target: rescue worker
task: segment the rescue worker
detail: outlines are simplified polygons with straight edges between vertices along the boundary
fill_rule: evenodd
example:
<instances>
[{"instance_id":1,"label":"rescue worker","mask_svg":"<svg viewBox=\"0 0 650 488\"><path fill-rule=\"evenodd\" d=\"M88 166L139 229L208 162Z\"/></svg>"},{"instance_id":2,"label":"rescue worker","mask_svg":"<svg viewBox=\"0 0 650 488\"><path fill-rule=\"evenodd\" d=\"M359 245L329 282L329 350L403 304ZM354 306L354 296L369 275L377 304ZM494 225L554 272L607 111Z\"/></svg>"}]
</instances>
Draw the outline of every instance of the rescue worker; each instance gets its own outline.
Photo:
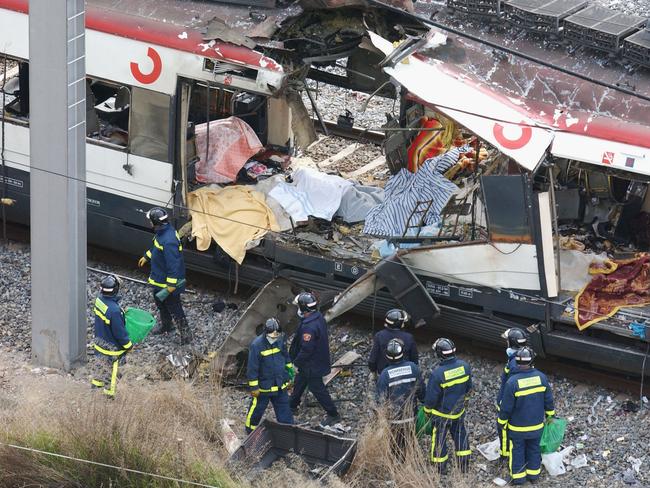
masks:
<instances>
[{"instance_id":1,"label":"rescue worker","mask_svg":"<svg viewBox=\"0 0 650 488\"><path fill-rule=\"evenodd\" d=\"M513 484L523 484L528 480L535 483L541 473L541 458L540 441L545 419L555 415L552 392L546 376L533 366L535 354L532 348L525 346L517 351L515 358L518 370L510 376L505 385L498 421L508 429L510 478Z\"/></svg>"},{"instance_id":2,"label":"rescue worker","mask_svg":"<svg viewBox=\"0 0 650 488\"><path fill-rule=\"evenodd\" d=\"M276 318L268 318L265 323L262 334L255 338L250 345L248 358L247 375L251 396L251 401L245 423L246 432L251 433L259 424L269 402L273 405L277 421L281 423L293 424L293 416L289 406L289 400L287 389L290 384L290 378L289 371L293 369L280 324Z\"/></svg>"},{"instance_id":3,"label":"rescue worker","mask_svg":"<svg viewBox=\"0 0 650 488\"><path fill-rule=\"evenodd\" d=\"M519 328L508 328L501 336L506 339L507 347L506 351L507 357L507 362L501 375L500 387L497 396L496 401L497 413L499 411L504 388L509 377L516 372L517 367L515 357L517 351L522 347L526 346L528 340L526 332ZM502 459L509 459L507 432L499 422L497 422L497 432L500 442L500 453Z\"/></svg>"},{"instance_id":4,"label":"rescue worker","mask_svg":"<svg viewBox=\"0 0 650 488\"><path fill-rule=\"evenodd\" d=\"M147 262L151 262L151 269L148 281L152 286L154 300L160 314L160 324L151 332L156 335L174 331L175 321L180 334L181 345L189 344L191 340L191 332L182 306L181 295L185 288L185 266L182 254L182 246L179 235L168 221L168 214L166 210L155 206L146 213L154 229L153 246L139 259L138 266L143 267ZM169 294L163 301L156 295L165 287Z\"/></svg>"},{"instance_id":5,"label":"rescue worker","mask_svg":"<svg viewBox=\"0 0 650 488\"><path fill-rule=\"evenodd\" d=\"M405 346L399 339L392 339L387 343L385 356L389 365L382 371L377 382L376 399L379 404L387 402L389 421L391 425L396 444L401 454L406 446L406 441L415 434L415 419L418 401L424 401L424 386L419 368L415 363L405 358Z\"/></svg>"},{"instance_id":6,"label":"rescue worker","mask_svg":"<svg viewBox=\"0 0 650 488\"><path fill-rule=\"evenodd\" d=\"M469 459L471 452L464 422L465 400L472 387L472 376L470 367L466 362L456 358L456 349L454 343L448 338L438 338L433 345L434 354L442 361L433 369L427 384L424 405L424 411L430 415L433 427L431 449L431 460L437 468L440 473L444 474L447 470L448 454L446 442L446 434L450 431L455 447L455 456L462 472L466 472L469 466Z\"/></svg>"},{"instance_id":7,"label":"rescue worker","mask_svg":"<svg viewBox=\"0 0 650 488\"><path fill-rule=\"evenodd\" d=\"M324 428L332 426L340 421L339 413L323 381L323 377L331 372L331 367L327 325L324 318L318 309L318 302L314 294L307 292L302 292L293 301L298 307L298 315L301 320L295 336L291 345L290 354L296 369L295 385L290 400L290 407L294 411L299 407L303 393L308 388L326 412L326 417L320 422L320 426Z\"/></svg>"},{"instance_id":8,"label":"rescue worker","mask_svg":"<svg viewBox=\"0 0 650 488\"><path fill-rule=\"evenodd\" d=\"M120 298L119 294L120 283L117 277L113 275L108 275L101 280L100 287L100 294L96 299L94 305L94 331L95 337L93 346L97 356L96 370L91 381L92 388L101 388L103 393L112 399L115 395L118 376L118 365L124 362L125 354L132 349L133 345L128 336L125 326L124 312L119 304Z\"/></svg>"},{"instance_id":9,"label":"rescue worker","mask_svg":"<svg viewBox=\"0 0 650 488\"><path fill-rule=\"evenodd\" d=\"M389 363L386 357L386 347L390 340L394 339L398 339L403 342L405 358L418 365L418 353L415 341L412 334L403 330L409 318L408 314L404 310L398 309L391 309L386 314L384 324L385 328L375 334L368 364L370 371L378 376Z\"/></svg>"}]
</instances>

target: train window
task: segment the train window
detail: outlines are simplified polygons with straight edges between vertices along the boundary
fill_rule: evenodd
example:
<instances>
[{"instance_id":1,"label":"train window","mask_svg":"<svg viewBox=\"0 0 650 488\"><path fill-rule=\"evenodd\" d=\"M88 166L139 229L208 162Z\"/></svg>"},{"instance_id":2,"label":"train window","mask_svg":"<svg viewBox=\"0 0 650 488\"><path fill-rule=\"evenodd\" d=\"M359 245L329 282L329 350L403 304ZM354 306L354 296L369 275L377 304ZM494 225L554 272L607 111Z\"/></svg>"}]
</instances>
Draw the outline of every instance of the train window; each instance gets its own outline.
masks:
<instances>
[{"instance_id":1,"label":"train window","mask_svg":"<svg viewBox=\"0 0 650 488\"><path fill-rule=\"evenodd\" d=\"M0 115L6 118L6 120L13 120L18 122L27 123L29 118L29 66L27 61L19 61L7 60L7 66L6 81L2 87L5 75L0 75L0 87L2 90L0 93L0 104L5 103L4 109Z\"/></svg>"},{"instance_id":2,"label":"train window","mask_svg":"<svg viewBox=\"0 0 650 488\"><path fill-rule=\"evenodd\" d=\"M481 183L487 216L489 237L492 242L533 243L529 219L526 197L525 178L521 175L508 175L506 176L481 176Z\"/></svg>"},{"instance_id":3,"label":"train window","mask_svg":"<svg viewBox=\"0 0 650 488\"><path fill-rule=\"evenodd\" d=\"M140 88L132 87L132 109L130 131L130 153L164 162L169 162L170 122L170 112L171 96Z\"/></svg>"},{"instance_id":4,"label":"train window","mask_svg":"<svg viewBox=\"0 0 650 488\"><path fill-rule=\"evenodd\" d=\"M86 118L87 136L91 139L126 148L129 143L129 120L131 101L130 88L92 78L86 78Z\"/></svg>"}]
</instances>

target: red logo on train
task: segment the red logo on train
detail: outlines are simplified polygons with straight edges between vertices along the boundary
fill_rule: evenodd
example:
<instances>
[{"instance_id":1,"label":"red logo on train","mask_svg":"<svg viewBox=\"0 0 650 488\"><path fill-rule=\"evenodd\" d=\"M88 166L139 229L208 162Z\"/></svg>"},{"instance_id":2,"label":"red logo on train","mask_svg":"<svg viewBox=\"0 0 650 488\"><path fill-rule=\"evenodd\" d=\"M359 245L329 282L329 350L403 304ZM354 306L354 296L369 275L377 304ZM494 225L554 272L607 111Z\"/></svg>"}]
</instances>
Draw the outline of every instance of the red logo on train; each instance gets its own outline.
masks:
<instances>
[{"instance_id":1,"label":"red logo on train","mask_svg":"<svg viewBox=\"0 0 650 488\"><path fill-rule=\"evenodd\" d=\"M147 56L153 61L153 68L150 73L143 73L140 69L139 64L135 62L130 63L131 72L134 78L139 82L143 84L151 84L158 80L162 71L162 60L158 52L154 48L148 47Z\"/></svg>"},{"instance_id":2,"label":"red logo on train","mask_svg":"<svg viewBox=\"0 0 650 488\"><path fill-rule=\"evenodd\" d=\"M517 150L522 148L532 139L532 131L531 127L520 127L521 131L521 135L516 139L510 139L505 136L504 132L504 128L500 123L495 123L493 130L493 134L497 142L506 149Z\"/></svg>"}]
</instances>

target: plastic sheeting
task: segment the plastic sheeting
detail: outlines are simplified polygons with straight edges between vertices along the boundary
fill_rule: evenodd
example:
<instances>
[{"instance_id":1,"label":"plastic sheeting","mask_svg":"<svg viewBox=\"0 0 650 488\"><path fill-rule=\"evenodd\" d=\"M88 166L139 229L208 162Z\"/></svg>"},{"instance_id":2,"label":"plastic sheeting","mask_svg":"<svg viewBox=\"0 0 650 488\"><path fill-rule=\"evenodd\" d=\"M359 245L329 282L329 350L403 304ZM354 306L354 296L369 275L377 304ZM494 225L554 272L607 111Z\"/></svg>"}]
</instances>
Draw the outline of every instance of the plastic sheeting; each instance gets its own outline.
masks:
<instances>
[{"instance_id":1,"label":"plastic sheeting","mask_svg":"<svg viewBox=\"0 0 650 488\"><path fill-rule=\"evenodd\" d=\"M263 149L261 142L251 127L244 121L236 117L230 117L225 119L216 120L209 122L209 142L208 138L208 125L204 123L196 126L196 144L197 154L200 159L196 166L196 180L205 183L227 183L235 181L240 170L249 159Z\"/></svg>"}]
</instances>

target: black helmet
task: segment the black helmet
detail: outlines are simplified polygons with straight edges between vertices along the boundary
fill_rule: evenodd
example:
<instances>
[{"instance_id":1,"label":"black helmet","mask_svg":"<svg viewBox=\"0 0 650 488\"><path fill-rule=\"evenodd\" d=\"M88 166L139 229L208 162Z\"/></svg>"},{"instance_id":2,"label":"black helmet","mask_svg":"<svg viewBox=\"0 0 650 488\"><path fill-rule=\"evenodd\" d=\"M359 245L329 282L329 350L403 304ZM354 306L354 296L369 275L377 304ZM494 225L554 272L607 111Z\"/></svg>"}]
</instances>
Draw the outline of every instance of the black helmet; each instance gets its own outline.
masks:
<instances>
[{"instance_id":1,"label":"black helmet","mask_svg":"<svg viewBox=\"0 0 650 488\"><path fill-rule=\"evenodd\" d=\"M506 330L501 336L506 339L508 347L515 349L517 349L527 345L528 338L526 332L520 328L514 327Z\"/></svg>"},{"instance_id":2,"label":"black helmet","mask_svg":"<svg viewBox=\"0 0 650 488\"><path fill-rule=\"evenodd\" d=\"M302 313L309 312L313 312L318 310L318 301L314 294L307 292L302 292L295 298L294 302Z\"/></svg>"},{"instance_id":3,"label":"black helmet","mask_svg":"<svg viewBox=\"0 0 650 488\"><path fill-rule=\"evenodd\" d=\"M147 212L146 216L151 222L153 226L158 226L163 225L168 223L168 214L166 210L162 208L158 207L153 207Z\"/></svg>"},{"instance_id":4,"label":"black helmet","mask_svg":"<svg viewBox=\"0 0 650 488\"><path fill-rule=\"evenodd\" d=\"M444 338L438 338L434 343L432 347L437 357L443 359L455 358L456 349L454 343L450 339Z\"/></svg>"},{"instance_id":5,"label":"black helmet","mask_svg":"<svg viewBox=\"0 0 650 488\"><path fill-rule=\"evenodd\" d=\"M396 362L402 359L403 355L404 345L402 341L398 339L392 339L388 342L385 355L389 362Z\"/></svg>"},{"instance_id":6,"label":"black helmet","mask_svg":"<svg viewBox=\"0 0 650 488\"><path fill-rule=\"evenodd\" d=\"M535 353L533 349L528 346L524 346L517 351L515 355L516 364L519 366L529 366L533 364L535 357Z\"/></svg>"},{"instance_id":7,"label":"black helmet","mask_svg":"<svg viewBox=\"0 0 650 488\"><path fill-rule=\"evenodd\" d=\"M275 332L279 333L283 331L280 324L278 320L277 319L272 317L272 318L267 319L264 325L264 332L265 334L269 334Z\"/></svg>"},{"instance_id":8,"label":"black helmet","mask_svg":"<svg viewBox=\"0 0 650 488\"><path fill-rule=\"evenodd\" d=\"M118 294L120 286L120 281L116 276L112 275L107 275L101 280L100 285L101 289L101 293L106 296L115 296Z\"/></svg>"},{"instance_id":9,"label":"black helmet","mask_svg":"<svg viewBox=\"0 0 650 488\"><path fill-rule=\"evenodd\" d=\"M404 310L398 309L391 309L386 313L385 320L385 327L392 329L399 329L403 328L408 320L409 316Z\"/></svg>"}]
</instances>

